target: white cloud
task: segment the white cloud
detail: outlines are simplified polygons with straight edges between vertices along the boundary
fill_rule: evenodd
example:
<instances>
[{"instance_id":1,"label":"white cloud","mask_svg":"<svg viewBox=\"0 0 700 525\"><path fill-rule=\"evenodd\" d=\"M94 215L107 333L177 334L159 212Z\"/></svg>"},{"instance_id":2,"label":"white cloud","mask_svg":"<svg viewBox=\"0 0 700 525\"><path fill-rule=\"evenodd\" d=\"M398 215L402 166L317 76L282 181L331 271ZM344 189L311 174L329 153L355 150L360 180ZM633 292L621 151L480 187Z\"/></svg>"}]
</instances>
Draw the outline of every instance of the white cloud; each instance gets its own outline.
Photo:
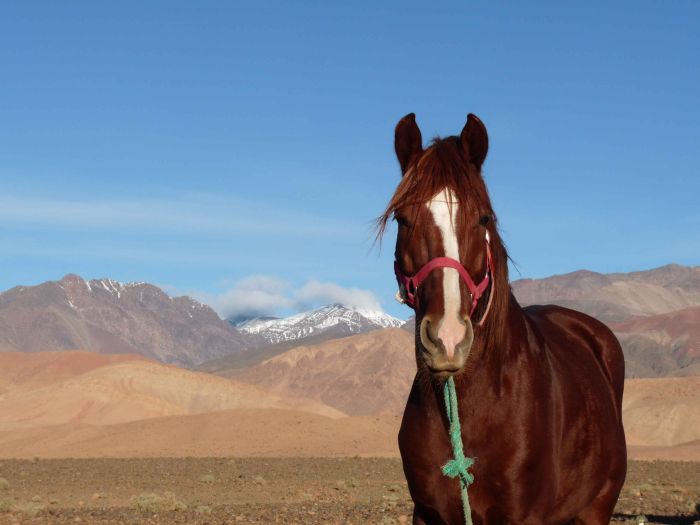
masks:
<instances>
[{"instance_id":1,"label":"white cloud","mask_svg":"<svg viewBox=\"0 0 700 525\"><path fill-rule=\"evenodd\" d=\"M336 283L313 280L307 282L298 288L294 288L287 281L271 276L255 275L238 280L228 289L218 294L211 294L191 291L189 295L211 306L224 318L230 318L260 315L275 315L285 310L301 311L327 304L336 303L346 306L374 310L383 310L374 292L354 287L345 287Z\"/></svg>"},{"instance_id":2,"label":"white cloud","mask_svg":"<svg viewBox=\"0 0 700 525\"><path fill-rule=\"evenodd\" d=\"M323 282L312 280L303 285L300 289L296 291L296 299L300 305L304 305L313 306L319 303L338 303L348 307L352 307L373 310L381 310L381 306L379 301L373 292L353 287L347 288L331 282Z\"/></svg>"},{"instance_id":3,"label":"white cloud","mask_svg":"<svg viewBox=\"0 0 700 525\"><path fill-rule=\"evenodd\" d=\"M293 300L285 297L282 293L262 290L242 289L235 288L216 297L215 309L225 318L235 317L247 315L261 315L274 313L281 309L293 307L295 304Z\"/></svg>"},{"instance_id":4,"label":"white cloud","mask_svg":"<svg viewBox=\"0 0 700 525\"><path fill-rule=\"evenodd\" d=\"M234 283L232 287L222 293L214 294L192 292L188 294L199 300L208 304L217 311L222 318L234 318L240 316L249 316L270 314L282 309L293 308L296 303L288 294L290 286L287 282L277 278L268 276L249 276Z\"/></svg>"}]
</instances>

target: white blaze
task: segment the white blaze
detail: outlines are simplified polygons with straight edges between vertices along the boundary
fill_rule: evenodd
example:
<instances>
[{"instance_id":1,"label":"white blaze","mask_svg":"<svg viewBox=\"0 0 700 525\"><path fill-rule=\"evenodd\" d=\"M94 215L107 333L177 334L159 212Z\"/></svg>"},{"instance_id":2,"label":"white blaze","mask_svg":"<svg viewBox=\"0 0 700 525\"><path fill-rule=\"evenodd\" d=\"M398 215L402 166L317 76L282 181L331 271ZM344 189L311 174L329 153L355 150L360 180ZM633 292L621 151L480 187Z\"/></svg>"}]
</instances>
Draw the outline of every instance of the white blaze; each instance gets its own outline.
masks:
<instances>
[{"instance_id":1,"label":"white blaze","mask_svg":"<svg viewBox=\"0 0 700 525\"><path fill-rule=\"evenodd\" d=\"M444 314L438 330L438 335L444 345L449 359L453 356L456 345L463 339L466 332L466 327L460 320L461 297L460 286L460 277L458 271L453 268L442 268L443 276ZM459 204L452 189L445 188L426 203L441 234L444 251L444 256L460 261L459 248L456 231L456 218Z\"/></svg>"}]
</instances>

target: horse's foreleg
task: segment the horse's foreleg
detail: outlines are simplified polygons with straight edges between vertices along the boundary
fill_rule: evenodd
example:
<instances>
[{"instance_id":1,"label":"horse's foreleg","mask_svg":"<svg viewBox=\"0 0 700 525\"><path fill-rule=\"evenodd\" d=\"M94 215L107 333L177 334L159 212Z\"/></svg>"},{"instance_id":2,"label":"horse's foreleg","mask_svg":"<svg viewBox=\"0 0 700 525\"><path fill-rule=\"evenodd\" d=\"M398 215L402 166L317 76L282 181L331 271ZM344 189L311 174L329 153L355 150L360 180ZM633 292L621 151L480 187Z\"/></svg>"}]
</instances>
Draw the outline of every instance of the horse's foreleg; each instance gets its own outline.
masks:
<instances>
[{"instance_id":1,"label":"horse's foreleg","mask_svg":"<svg viewBox=\"0 0 700 525\"><path fill-rule=\"evenodd\" d=\"M609 525L621 489L622 483L616 482L609 480L603 489L585 509L579 513L574 521L575 525Z\"/></svg>"},{"instance_id":2,"label":"horse's foreleg","mask_svg":"<svg viewBox=\"0 0 700 525\"><path fill-rule=\"evenodd\" d=\"M413 516L412 524L415 525L428 525L428 523L422 518L418 512L414 509Z\"/></svg>"},{"instance_id":3,"label":"horse's foreleg","mask_svg":"<svg viewBox=\"0 0 700 525\"><path fill-rule=\"evenodd\" d=\"M442 518L436 510L420 505L416 504L414 508L412 525L449 525Z\"/></svg>"}]
</instances>

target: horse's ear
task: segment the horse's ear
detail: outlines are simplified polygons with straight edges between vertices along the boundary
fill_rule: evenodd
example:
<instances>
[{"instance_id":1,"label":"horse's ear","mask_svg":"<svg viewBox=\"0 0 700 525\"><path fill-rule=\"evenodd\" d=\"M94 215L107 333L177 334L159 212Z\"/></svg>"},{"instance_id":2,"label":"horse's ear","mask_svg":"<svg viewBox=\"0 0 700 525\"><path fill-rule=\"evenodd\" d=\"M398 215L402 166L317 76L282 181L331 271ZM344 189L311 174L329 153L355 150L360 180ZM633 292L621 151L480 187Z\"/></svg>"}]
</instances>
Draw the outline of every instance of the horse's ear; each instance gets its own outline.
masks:
<instances>
[{"instance_id":1,"label":"horse's ear","mask_svg":"<svg viewBox=\"0 0 700 525\"><path fill-rule=\"evenodd\" d=\"M409 164L414 157L422 152L422 138L421 133L415 120L415 113L410 113L401 119L398 123L395 129L395 149L397 157L401 167L402 174L405 174Z\"/></svg>"},{"instance_id":2,"label":"horse's ear","mask_svg":"<svg viewBox=\"0 0 700 525\"><path fill-rule=\"evenodd\" d=\"M476 115L469 113L467 119L467 121L461 133L460 139L462 146L466 153L468 159L480 170L488 151L488 137L486 129L482 121Z\"/></svg>"}]
</instances>

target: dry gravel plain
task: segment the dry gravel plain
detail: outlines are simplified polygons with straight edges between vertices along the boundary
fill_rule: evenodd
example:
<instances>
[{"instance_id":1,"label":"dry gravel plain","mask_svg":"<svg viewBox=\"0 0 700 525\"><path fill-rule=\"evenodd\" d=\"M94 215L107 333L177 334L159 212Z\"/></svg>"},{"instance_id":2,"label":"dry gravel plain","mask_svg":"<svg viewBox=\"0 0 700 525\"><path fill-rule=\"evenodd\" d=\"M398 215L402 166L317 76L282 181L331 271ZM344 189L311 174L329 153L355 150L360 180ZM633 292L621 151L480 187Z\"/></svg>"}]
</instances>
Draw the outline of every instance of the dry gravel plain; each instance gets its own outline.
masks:
<instances>
[{"instance_id":1,"label":"dry gravel plain","mask_svg":"<svg viewBox=\"0 0 700 525\"><path fill-rule=\"evenodd\" d=\"M411 507L399 459L375 458L307 459L303 458L154 458L150 459L68 459L0 460L0 524L177 524L279 523L290 524L408 524ZM700 520L700 463L682 462L645 462L631 461L627 481L617 509L616 523L640 523L645 515L649 524L692 524Z\"/></svg>"}]
</instances>

